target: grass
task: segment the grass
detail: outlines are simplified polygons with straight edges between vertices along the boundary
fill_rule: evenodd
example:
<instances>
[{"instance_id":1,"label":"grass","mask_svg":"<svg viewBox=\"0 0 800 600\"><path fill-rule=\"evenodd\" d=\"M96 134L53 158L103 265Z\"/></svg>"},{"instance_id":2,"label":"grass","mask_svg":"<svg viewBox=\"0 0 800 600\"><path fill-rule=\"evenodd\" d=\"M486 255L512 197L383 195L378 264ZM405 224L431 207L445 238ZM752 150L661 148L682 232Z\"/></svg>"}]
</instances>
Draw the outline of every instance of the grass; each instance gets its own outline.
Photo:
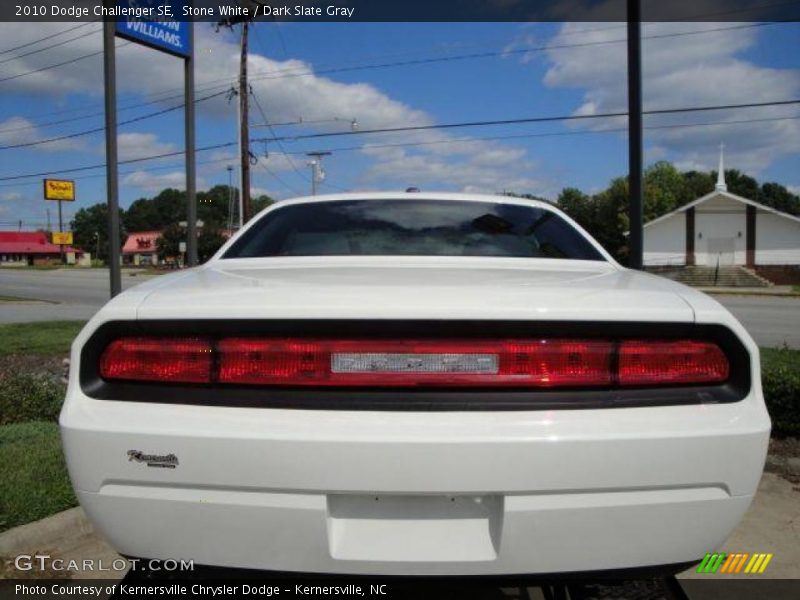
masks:
<instances>
[{"instance_id":1,"label":"grass","mask_svg":"<svg viewBox=\"0 0 800 600\"><path fill-rule=\"evenodd\" d=\"M776 368L783 367L795 371L800 370L800 350L786 347L778 348L767 348L760 348L762 368Z\"/></svg>"},{"instance_id":2,"label":"grass","mask_svg":"<svg viewBox=\"0 0 800 600\"><path fill-rule=\"evenodd\" d=\"M20 323L0 325L0 339L4 340L0 348L0 356L16 354L32 354L49 356L67 354L73 340L77 335L85 323L81 321L46 321L48 322Z\"/></svg>"},{"instance_id":3,"label":"grass","mask_svg":"<svg viewBox=\"0 0 800 600\"><path fill-rule=\"evenodd\" d=\"M68 478L57 423L40 421L7 425L0 427L0 511L0 531L40 519L75 506L77 502Z\"/></svg>"},{"instance_id":4,"label":"grass","mask_svg":"<svg viewBox=\"0 0 800 600\"><path fill-rule=\"evenodd\" d=\"M0 295L0 302L19 302L34 301L33 299L17 297L16 296L12 296Z\"/></svg>"},{"instance_id":5,"label":"grass","mask_svg":"<svg viewBox=\"0 0 800 600\"><path fill-rule=\"evenodd\" d=\"M41 302L53 304L59 304L53 301L36 299L30 298L18 297L14 296L0 295L0 302Z\"/></svg>"}]
</instances>

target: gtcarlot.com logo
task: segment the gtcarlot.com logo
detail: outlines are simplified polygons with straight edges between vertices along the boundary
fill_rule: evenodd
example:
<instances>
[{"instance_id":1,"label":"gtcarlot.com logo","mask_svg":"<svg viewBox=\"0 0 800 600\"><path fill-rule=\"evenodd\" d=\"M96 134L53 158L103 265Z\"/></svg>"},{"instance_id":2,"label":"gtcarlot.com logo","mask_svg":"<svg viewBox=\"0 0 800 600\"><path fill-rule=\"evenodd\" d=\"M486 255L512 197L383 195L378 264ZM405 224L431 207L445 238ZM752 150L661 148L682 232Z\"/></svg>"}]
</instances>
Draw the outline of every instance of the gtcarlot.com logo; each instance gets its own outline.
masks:
<instances>
[{"instance_id":1,"label":"gtcarlot.com logo","mask_svg":"<svg viewBox=\"0 0 800 600\"><path fill-rule=\"evenodd\" d=\"M23 554L15 557L13 561L14 568L18 571L91 572L125 571L130 568L131 570L166 571L194 571L194 565L193 560L166 559L162 560L156 559L146 560L135 558L118 558L111 561L100 559L64 559L51 556L47 554Z\"/></svg>"},{"instance_id":2,"label":"gtcarlot.com logo","mask_svg":"<svg viewBox=\"0 0 800 600\"><path fill-rule=\"evenodd\" d=\"M766 569L773 556L773 553L720 553L707 553L697 569L697 573L710 574L737 574L741 573L748 574L762 574Z\"/></svg>"}]
</instances>

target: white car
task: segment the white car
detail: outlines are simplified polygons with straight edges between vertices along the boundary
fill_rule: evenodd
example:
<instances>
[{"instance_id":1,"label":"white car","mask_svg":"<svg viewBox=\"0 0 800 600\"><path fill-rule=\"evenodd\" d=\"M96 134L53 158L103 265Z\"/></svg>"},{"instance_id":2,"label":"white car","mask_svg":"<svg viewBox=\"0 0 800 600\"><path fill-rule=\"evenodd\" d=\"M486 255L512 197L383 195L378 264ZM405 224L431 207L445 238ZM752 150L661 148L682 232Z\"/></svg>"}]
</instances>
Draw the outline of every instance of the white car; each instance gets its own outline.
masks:
<instances>
[{"instance_id":1,"label":"white car","mask_svg":"<svg viewBox=\"0 0 800 600\"><path fill-rule=\"evenodd\" d=\"M81 504L98 530L125 556L193 560L195 564L299 572L404 575L548 574L654 567L676 570L720 546L742 517L758 488L771 426L762 396L758 348L746 331L720 304L700 292L659 277L622 268L582 228L550 204L505 196L411 193L323 195L280 202L263 211L203 266L150 280L112 299L85 327L72 346L72 374L60 421L70 476Z\"/></svg>"}]
</instances>

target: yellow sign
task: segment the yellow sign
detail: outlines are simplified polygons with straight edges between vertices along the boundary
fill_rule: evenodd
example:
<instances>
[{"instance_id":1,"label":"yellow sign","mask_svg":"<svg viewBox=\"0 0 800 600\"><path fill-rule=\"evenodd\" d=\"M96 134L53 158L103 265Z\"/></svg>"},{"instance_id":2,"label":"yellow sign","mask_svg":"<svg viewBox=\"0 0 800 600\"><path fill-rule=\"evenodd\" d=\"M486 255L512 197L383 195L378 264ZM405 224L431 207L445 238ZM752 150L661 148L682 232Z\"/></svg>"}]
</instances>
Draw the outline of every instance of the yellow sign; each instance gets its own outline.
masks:
<instances>
[{"instance_id":1,"label":"yellow sign","mask_svg":"<svg viewBox=\"0 0 800 600\"><path fill-rule=\"evenodd\" d=\"M44 179L44 197L46 200L50 200L75 201L75 182L71 180Z\"/></svg>"},{"instance_id":2,"label":"yellow sign","mask_svg":"<svg viewBox=\"0 0 800 600\"><path fill-rule=\"evenodd\" d=\"M52 232L52 243L55 245L69 245L73 244L73 236L72 232Z\"/></svg>"}]
</instances>

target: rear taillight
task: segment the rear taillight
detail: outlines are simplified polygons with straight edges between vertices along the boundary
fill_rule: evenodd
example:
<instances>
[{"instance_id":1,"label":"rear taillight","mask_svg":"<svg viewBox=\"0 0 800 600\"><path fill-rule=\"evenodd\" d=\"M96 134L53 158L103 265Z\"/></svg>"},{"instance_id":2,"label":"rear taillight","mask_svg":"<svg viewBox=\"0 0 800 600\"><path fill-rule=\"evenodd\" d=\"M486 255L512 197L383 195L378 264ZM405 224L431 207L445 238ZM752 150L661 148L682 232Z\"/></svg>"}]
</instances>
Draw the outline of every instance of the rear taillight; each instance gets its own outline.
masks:
<instances>
[{"instance_id":1,"label":"rear taillight","mask_svg":"<svg viewBox=\"0 0 800 600\"><path fill-rule=\"evenodd\" d=\"M725 355L717 345L709 342L689 341L665 341L632 340L622 342L619 349L618 381L623 386L700 383L717 383L725 381L729 375L729 363Z\"/></svg>"},{"instance_id":2,"label":"rear taillight","mask_svg":"<svg viewBox=\"0 0 800 600\"><path fill-rule=\"evenodd\" d=\"M129 337L113 341L101 355L100 374L105 380L125 380L283 386L394 387L502 387L535 388L573 387L599 388L662 385L721 383L729 377L729 363L722 350L714 343L697 341L544 339L536 340L337 340L229 337L214 340L206 338Z\"/></svg>"},{"instance_id":3,"label":"rear taillight","mask_svg":"<svg viewBox=\"0 0 800 600\"><path fill-rule=\"evenodd\" d=\"M191 383L207 383L211 381L212 365L212 344L209 338L188 338L126 337L111 342L102 354L100 361L100 374L104 379Z\"/></svg>"}]
</instances>

